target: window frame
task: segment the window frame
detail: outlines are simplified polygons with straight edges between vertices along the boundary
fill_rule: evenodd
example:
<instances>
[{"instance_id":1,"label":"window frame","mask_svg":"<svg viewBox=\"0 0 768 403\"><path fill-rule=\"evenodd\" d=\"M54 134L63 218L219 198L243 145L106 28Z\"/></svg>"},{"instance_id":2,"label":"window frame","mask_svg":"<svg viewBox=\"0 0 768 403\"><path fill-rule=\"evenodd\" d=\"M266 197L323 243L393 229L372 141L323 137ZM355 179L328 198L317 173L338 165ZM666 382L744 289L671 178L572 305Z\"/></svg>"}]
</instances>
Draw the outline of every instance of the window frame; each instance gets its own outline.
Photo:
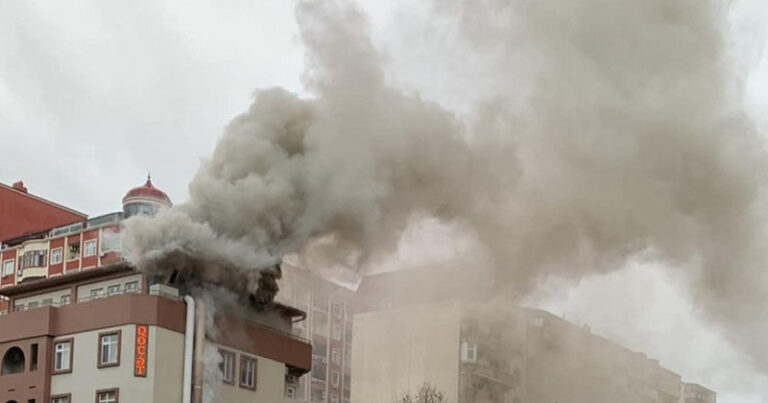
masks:
<instances>
[{"instance_id":1,"label":"window frame","mask_svg":"<svg viewBox=\"0 0 768 403\"><path fill-rule=\"evenodd\" d=\"M67 247L67 256L66 261L69 262L77 260L79 260L82 256L83 251L81 247L80 248L81 244L80 241L69 244L68 242ZM77 251L78 252L73 252L73 247L76 247Z\"/></svg>"},{"instance_id":2,"label":"window frame","mask_svg":"<svg viewBox=\"0 0 768 403\"><path fill-rule=\"evenodd\" d=\"M258 360L254 357L248 356L244 354L240 354L240 369L238 379L238 386L241 388L254 391L257 390L258 372ZM243 378L244 372L246 368L246 362L253 362L253 370L252 379L253 385L249 386L249 385L243 383Z\"/></svg>"},{"instance_id":3,"label":"window frame","mask_svg":"<svg viewBox=\"0 0 768 403\"><path fill-rule=\"evenodd\" d=\"M335 370L331 370L331 384L334 388L338 388L340 383L340 378L341 376L339 372Z\"/></svg>"},{"instance_id":4,"label":"window frame","mask_svg":"<svg viewBox=\"0 0 768 403\"><path fill-rule=\"evenodd\" d=\"M59 299L59 306L65 306L71 304L71 294L63 294L65 295L61 295ZM65 300L65 296L66 298L66 302L64 302Z\"/></svg>"},{"instance_id":5,"label":"window frame","mask_svg":"<svg viewBox=\"0 0 768 403\"><path fill-rule=\"evenodd\" d=\"M86 240L83 242L83 246L82 255L84 258L89 257L97 256L98 254L98 244L97 239L92 239L90 240ZM91 254L88 253L89 247L89 245L93 245L93 253Z\"/></svg>"},{"instance_id":6,"label":"window frame","mask_svg":"<svg viewBox=\"0 0 768 403\"><path fill-rule=\"evenodd\" d=\"M222 382L226 384L233 385L235 384L235 378L237 371L236 359L237 355L234 351L219 348L219 352L222 357L222 361L219 368L220 368L222 375ZM226 374L224 370L226 363L224 357L228 355L231 359L231 368L232 370L231 375L231 379L229 380L226 379Z\"/></svg>"},{"instance_id":7,"label":"window frame","mask_svg":"<svg viewBox=\"0 0 768 403\"><path fill-rule=\"evenodd\" d=\"M10 259L3 260L2 265L2 273L0 273L0 277L4 278L12 276L15 272L16 266L16 258L12 258ZM6 264L10 262L11 264L11 268L10 273L6 273Z\"/></svg>"},{"instance_id":8,"label":"window frame","mask_svg":"<svg viewBox=\"0 0 768 403\"><path fill-rule=\"evenodd\" d=\"M135 293L139 293L139 281L137 280L133 280L135 281L130 281L125 283L123 289L124 289L124 293L128 294ZM135 288L129 290L129 285L135 285Z\"/></svg>"},{"instance_id":9,"label":"window frame","mask_svg":"<svg viewBox=\"0 0 768 403\"><path fill-rule=\"evenodd\" d=\"M53 395L49 398L51 403L56 403L57 398L58 399L66 399L64 403L72 403L71 397L71 393L66 393L68 394L63 394Z\"/></svg>"},{"instance_id":10,"label":"window frame","mask_svg":"<svg viewBox=\"0 0 768 403\"><path fill-rule=\"evenodd\" d=\"M340 365L341 363L341 354L338 348L336 347L332 347L332 349L331 360L333 364Z\"/></svg>"},{"instance_id":11,"label":"window frame","mask_svg":"<svg viewBox=\"0 0 768 403\"><path fill-rule=\"evenodd\" d=\"M108 297L112 296L119 295L122 293L122 284L114 284L106 287L106 296ZM112 293L111 290L116 290L116 292Z\"/></svg>"},{"instance_id":12,"label":"window frame","mask_svg":"<svg viewBox=\"0 0 768 403\"><path fill-rule=\"evenodd\" d=\"M104 298L105 294L104 295L104 290L103 286L98 288L94 288L90 290L90 301L92 301L97 299ZM94 295L94 291L98 291L98 294Z\"/></svg>"},{"instance_id":13,"label":"window frame","mask_svg":"<svg viewBox=\"0 0 768 403\"><path fill-rule=\"evenodd\" d=\"M122 339L122 329L109 331L98 333L97 344L98 351L97 356L97 368L101 369L103 368L116 367L120 366L121 361ZM104 363L102 359L103 350L102 339L106 336L111 336L116 334L117 338L117 358L116 362ZM110 391L109 389L104 391Z\"/></svg>"},{"instance_id":14,"label":"window frame","mask_svg":"<svg viewBox=\"0 0 768 403\"><path fill-rule=\"evenodd\" d=\"M49 265L59 264L63 263L64 260L63 247L58 247L52 249L49 255ZM58 261L54 261L54 255L57 253L55 252L59 252L59 257Z\"/></svg>"},{"instance_id":15,"label":"window frame","mask_svg":"<svg viewBox=\"0 0 768 403\"><path fill-rule=\"evenodd\" d=\"M115 398L114 403L118 403L119 401L119 388L112 388L110 389L105 389L97 390L95 393L95 403L100 403L100 399L99 398L101 394L107 393L114 392L115 396Z\"/></svg>"},{"instance_id":16,"label":"window frame","mask_svg":"<svg viewBox=\"0 0 768 403\"><path fill-rule=\"evenodd\" d=\"M53 345L52 371L52 375L71 373L73 370L74 344L74 338L70 337L71 338L58 339L54 340ZM69 356L68 369L56 369L56 354L57 356L56 345L67 343L69 344Z\"/></svg>"}]
</instances>

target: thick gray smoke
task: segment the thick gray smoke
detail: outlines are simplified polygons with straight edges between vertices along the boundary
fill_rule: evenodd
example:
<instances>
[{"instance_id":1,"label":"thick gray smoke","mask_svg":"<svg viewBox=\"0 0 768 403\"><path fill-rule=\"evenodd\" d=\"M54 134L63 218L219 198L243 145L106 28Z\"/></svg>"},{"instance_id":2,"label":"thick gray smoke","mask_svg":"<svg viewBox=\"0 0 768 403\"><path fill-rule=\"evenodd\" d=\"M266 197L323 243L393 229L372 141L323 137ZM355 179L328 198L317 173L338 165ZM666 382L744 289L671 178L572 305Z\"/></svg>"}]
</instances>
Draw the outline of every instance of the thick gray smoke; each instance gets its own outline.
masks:
<instances>
[{"instance_id":1,"label":"thick gray smoke","mask_svg":"<svg viewBox=\"0 0 768 403\"><path fill-rule=\"evenodd\" d=\"M765 334L767 290L763 273L765 219L761 211L765 148L743 109L743 78L728 60L725 33L727 7L714 0L620 0L464 1L439 1L434 12L458 32L469 63L475 51L494 55L487 70L498 85L495 96L475 108L474 118L460 118L441 107L389 85L381 58L370 42L366 20L347 2L299 2L296 15L307 54L305 83L312 96L305 99L281 89L260 90L248 111L230 122L210 161L205 162L190 186L190 201L151 220L139 218L126 221L132 261L148 270L162 270L180 256L200 262L201 277L225 284L239 279L232 271L245 274L252 289L258 284L252 270L271 265L286 253L300 252L321 238L323 247L312 249L328 260L360 267L387 256L413 217L436 217L474 234L498 269L498 276L523 293L548 274L579 275L618 268L631 255L646 253L688 272L702 306L762 363L768 362L768 353L759 337Z\"/></svg>"}]
</instances>

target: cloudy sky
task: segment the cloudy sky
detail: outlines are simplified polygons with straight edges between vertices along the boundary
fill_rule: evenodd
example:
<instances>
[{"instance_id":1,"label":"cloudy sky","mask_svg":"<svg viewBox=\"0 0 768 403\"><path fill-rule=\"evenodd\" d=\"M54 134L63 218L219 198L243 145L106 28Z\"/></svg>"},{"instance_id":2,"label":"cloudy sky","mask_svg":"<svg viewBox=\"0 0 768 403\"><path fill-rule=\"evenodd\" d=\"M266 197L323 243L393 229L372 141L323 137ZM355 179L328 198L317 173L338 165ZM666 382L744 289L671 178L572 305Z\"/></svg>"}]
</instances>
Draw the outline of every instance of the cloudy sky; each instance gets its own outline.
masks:
<instances>
[{"instance_id":1,"label":"cloudy sky","mask_svg":"<svg viewBox=\"0 0 768 403\"><path fill-rule=\"evenodd\" d=\"M31 192L93 215L119 210L121 197L129 188L141 184L150 169L156 185L167 191L176 203L187 199L187 185L202 159L209 155L225 124L249 105L254 89L278 86L302 93L303 48L299 41L290 0L229 0L219 1L141 0L122 2L76 0L66 1L0 1L0 182L9 184L22 179ZM691 381L700 382L720 391L720 403L763 402L768 394L768 381L745 365L746 360L715 330L699 319L694 304L675 279L642 262L632 262L624 269L609 276L587 279L575 286L553 280L530 300L578 323L589 323L594 330L652 356ZM421 24L428 15L424 6L405 1L359 0L373 24L372 35L384 53L393 82L460 111L469 96L482 97L482 90L474 93L460 83L476 80L453 80L451 45L443 37L422 38ZM759 0L735 1L730 29L734 54L750 69L747 104L760 128L768 128L768 62L763 57L768 19L768 5ZM628 298L606 307L601 298L620 290ZM423 67L440 62L447 68L437 71ZM461 72L469 77L475 73L470 62Z\"/></svg>"}]
</instances>

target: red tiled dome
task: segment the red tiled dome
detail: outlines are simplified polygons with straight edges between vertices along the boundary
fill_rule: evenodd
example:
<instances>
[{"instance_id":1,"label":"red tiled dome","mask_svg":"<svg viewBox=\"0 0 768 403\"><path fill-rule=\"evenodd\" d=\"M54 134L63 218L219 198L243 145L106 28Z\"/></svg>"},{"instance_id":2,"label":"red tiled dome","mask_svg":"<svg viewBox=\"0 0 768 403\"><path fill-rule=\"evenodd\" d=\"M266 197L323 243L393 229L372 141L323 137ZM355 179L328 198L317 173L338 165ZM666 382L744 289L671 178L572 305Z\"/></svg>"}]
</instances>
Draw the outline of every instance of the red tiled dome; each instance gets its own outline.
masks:
<instances>
[{"instance_id":1,"label":"red tiled dome","mask_svg":"<svg viewBox=\"0 0 768 403\"><path fill-rule=\"evenodd\" d=\"M153 199L163 204L172 205L172 202L165 192L157 188L152 184L150 175L149 177L148 175L146 183L142 186L134 188L127 192L123 199L124 204L131 199Z\"/></svg>"}]
</instances>

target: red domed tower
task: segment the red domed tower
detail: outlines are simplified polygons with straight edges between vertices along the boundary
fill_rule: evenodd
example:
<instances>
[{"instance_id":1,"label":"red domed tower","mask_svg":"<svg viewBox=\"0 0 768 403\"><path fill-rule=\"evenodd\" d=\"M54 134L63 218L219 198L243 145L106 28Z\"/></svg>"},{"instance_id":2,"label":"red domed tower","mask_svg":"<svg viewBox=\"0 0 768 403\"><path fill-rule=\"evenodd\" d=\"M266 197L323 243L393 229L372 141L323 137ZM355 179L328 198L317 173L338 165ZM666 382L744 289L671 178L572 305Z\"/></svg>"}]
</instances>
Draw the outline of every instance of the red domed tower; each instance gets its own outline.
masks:
<instances>
[{"instance_id":1,"label":"red domed tower","mask_svg":"<svg viewBox=\"0 0 768 403\"><path fill-rule=\"evenodd\" d=\"M161 208L167 208L172 206L172 202L165 192L157 188L152 184L150 175L148 175L146 183L142 186L131 189L123 198L123 210L125 218L140 214L152 216L156 214Z\"/></svg>"}]
</instances>

